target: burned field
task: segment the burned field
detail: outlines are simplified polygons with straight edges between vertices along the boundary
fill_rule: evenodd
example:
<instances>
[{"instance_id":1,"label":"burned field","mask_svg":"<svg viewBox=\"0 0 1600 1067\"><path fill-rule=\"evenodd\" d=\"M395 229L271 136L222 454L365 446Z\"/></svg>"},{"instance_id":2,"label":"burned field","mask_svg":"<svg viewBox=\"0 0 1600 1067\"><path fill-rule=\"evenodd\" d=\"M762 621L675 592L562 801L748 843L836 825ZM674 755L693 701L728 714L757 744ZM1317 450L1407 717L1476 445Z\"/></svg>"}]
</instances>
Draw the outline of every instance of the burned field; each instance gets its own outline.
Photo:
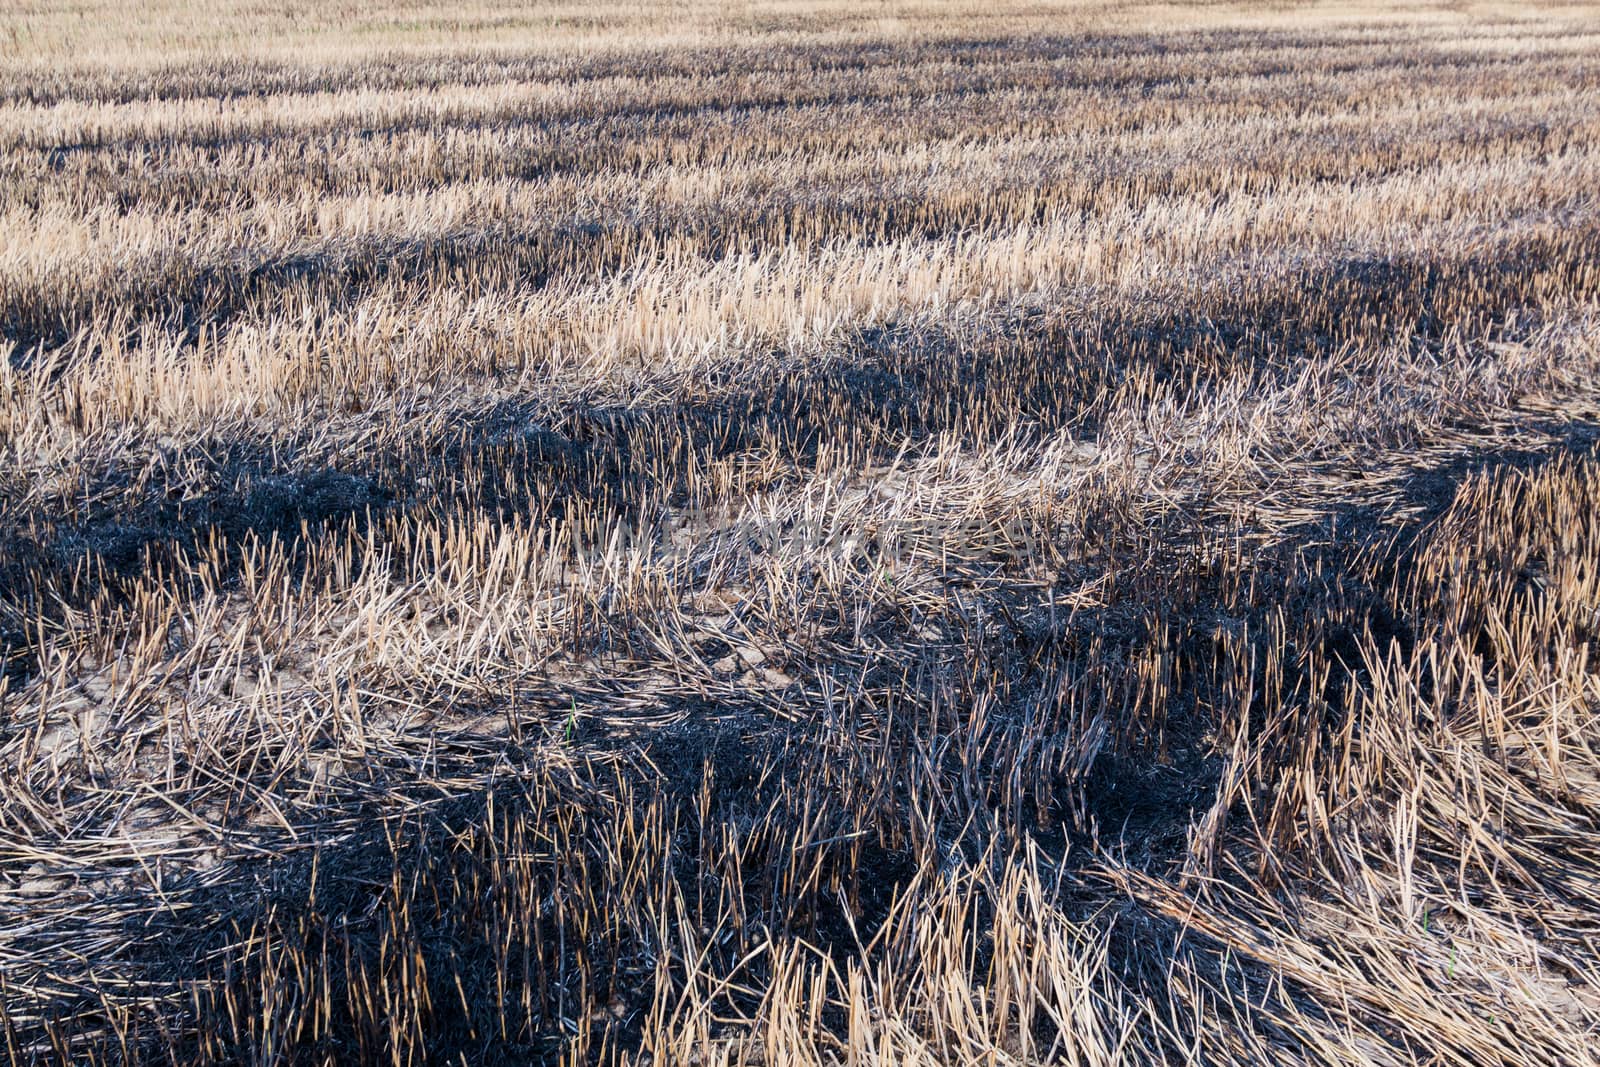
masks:
<instances>
[{"instance_id":1,"label":"burned field","mask_svg":"<svg viewBox=\"0 0 1600 1067\"><path fill-rule=\"evenodd\" d=\"M431 7L53 4L0 4L0 1040L8 1063L1584 1064L1600 1056L1600 11L1578 6L941 4Z\"/></svg>"}]
</instances>

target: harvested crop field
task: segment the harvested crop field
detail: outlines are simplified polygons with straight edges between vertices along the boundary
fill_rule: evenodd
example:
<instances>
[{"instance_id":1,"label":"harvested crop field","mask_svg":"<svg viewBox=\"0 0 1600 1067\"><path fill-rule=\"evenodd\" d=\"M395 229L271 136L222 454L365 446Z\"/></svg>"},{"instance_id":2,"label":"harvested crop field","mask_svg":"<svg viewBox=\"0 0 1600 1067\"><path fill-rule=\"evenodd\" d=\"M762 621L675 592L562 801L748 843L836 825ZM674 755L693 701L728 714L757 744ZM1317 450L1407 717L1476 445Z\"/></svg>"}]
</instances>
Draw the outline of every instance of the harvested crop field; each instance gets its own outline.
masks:
<instances>
[{"instance_id":1,"label":"harvested crop field","mask_svg":"<svg viewBox=\"0 0 1600 1067\"><path fill-rule=\"evenodd\" d=\"M503 3L0 0L0 1045L9 1064L1440 1064L1600 1064L1600 7L1579 3L1097 3L1086 0Z\"/></svg>"}]
</instances>

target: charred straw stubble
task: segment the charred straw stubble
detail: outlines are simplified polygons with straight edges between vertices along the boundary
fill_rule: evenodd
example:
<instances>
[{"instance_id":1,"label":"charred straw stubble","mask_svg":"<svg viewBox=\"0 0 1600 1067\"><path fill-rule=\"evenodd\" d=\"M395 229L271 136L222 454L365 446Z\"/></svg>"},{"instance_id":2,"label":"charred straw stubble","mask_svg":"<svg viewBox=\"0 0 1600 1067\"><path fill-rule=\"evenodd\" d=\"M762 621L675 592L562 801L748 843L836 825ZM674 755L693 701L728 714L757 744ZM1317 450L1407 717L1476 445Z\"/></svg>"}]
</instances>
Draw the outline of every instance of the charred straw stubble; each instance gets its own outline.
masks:
<instances>
[{"instance_id":1,"label":"charred straw stubble","mask_svg":"<svg viewBox=\"0 0 1600 1067\"><path fill-rule=\"evenodd\" d=\"M1600 391L1600 12L1586 5L1109 5L1082 3L328 5L0 3L0 1043L18 1063L1586 1064L1600 1045Z\"/></svg>"}]
</instances>

